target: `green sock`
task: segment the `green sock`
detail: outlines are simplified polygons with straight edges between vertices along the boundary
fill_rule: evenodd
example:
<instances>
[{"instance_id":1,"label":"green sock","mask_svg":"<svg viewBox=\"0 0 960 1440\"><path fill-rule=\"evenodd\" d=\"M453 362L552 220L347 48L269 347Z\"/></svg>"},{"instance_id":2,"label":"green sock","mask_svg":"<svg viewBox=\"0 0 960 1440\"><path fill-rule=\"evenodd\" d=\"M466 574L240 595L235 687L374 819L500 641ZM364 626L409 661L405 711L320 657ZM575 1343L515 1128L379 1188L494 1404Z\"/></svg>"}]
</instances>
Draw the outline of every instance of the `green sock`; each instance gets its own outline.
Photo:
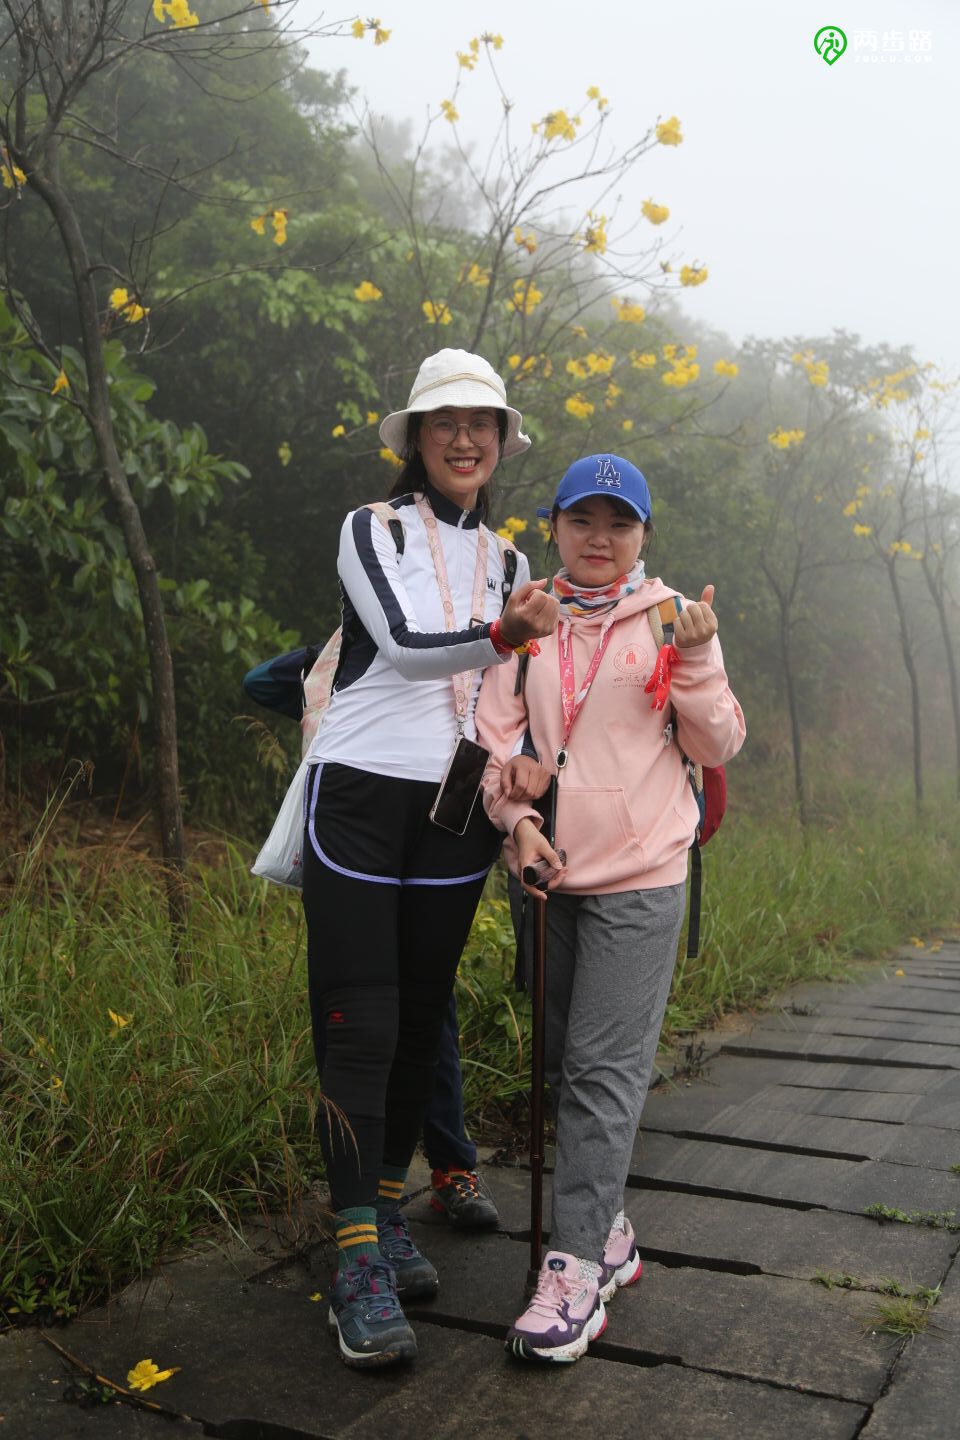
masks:
<instances>
[{"instance_id":1,"label":"green sock","mask_svg":"<svg viewBox=\"0 0 960 1440\"><path fill-rule=\"evenodd\" d=\"M381 1259L378 1243L376 1224L376 1209L371 1206L359 1206L336 1211L335 1233L341 1267L352 1265L362 1258L372 1261Z\"/></svg>"},{"instance_id":2,"label":"green sock","mask_svg":"<svg viewBox=\"0 0 960 1440\"><path fill-rule=\"evenodd\" d=\"M382 1216L397 1208L405 1185L408 1167L398 1167L385 1164L381 1166L376 1205L377 1214Z\"/></svg>"}]
</instances>

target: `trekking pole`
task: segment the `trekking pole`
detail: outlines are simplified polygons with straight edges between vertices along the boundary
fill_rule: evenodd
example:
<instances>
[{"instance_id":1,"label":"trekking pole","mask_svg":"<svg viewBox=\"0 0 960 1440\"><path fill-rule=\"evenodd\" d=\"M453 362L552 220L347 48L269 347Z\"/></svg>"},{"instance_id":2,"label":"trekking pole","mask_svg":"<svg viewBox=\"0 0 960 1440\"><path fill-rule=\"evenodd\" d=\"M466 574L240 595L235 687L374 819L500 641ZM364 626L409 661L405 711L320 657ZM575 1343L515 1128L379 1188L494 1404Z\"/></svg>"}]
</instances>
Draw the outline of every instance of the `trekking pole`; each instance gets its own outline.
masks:
<instances>
[{"instance_id":1,"label":"trekking pole","mask_svg":"<svg viewBox=\"0 0 960 1440\"><path fill-rule=\"evenodd\" d=\"M526 1288L529 1296L536 1289L542 1256L542 1201L545 1137L544 1113L545 1043L546 887L555 869L545 858L523 869L523 881L544 891L544 899L534 904L534 945L531 994L532 1024L529 1156L531 1176L530 1262ZM562 865L566 863L565 851L557 850Z\"/></svg>"}]
</instances>

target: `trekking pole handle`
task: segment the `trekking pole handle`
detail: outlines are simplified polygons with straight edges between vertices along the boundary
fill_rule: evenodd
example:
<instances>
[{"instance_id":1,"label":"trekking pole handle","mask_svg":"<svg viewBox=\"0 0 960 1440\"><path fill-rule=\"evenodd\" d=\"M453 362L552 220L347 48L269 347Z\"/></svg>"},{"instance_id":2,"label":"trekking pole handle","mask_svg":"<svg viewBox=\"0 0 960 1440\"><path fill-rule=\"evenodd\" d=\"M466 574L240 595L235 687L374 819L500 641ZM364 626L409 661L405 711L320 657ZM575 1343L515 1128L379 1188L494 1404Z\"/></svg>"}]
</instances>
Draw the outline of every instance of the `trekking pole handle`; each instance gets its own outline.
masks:
<instances>
[{"instance_id":1,"label":"trekking pole handle","mask_svg":"<svg viewBox=\"0 0 960 1440\"><path fill-rule=\"evenodd\" d=\"M522 874L522 879L525 884L541 888L545 886L558 870L546 857L542 857L534 863L523 867ZM556 853L561 862L561 866L565 866L567 862L567 856L565 850L557 847Z\"/></svg>"}]
</instances>

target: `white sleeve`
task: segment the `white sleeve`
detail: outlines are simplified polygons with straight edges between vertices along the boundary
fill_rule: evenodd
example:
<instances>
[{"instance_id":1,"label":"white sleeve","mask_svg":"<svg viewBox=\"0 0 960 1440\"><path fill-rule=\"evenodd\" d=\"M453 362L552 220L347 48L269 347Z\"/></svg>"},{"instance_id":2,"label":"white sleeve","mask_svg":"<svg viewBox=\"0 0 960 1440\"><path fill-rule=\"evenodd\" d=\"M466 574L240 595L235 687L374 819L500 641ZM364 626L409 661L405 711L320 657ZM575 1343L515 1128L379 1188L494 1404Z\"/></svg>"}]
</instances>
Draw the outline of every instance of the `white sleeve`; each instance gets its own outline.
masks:
<instances>
[{"instance_id":1,"label":"white sleeve","mask_svg":"<svg viewBox=\"0 0 960 1440\"><path fill-rule=\"evenodd\" d=\"M405 680L429 681L503 662L511 657L498 655L489 637L489 624L485 623L458 631L422 632L399 571L399 557L393 535L365 506L348 515L341 530L338 570L346 597L380 652Z\"/></svg>"}]
</instances>

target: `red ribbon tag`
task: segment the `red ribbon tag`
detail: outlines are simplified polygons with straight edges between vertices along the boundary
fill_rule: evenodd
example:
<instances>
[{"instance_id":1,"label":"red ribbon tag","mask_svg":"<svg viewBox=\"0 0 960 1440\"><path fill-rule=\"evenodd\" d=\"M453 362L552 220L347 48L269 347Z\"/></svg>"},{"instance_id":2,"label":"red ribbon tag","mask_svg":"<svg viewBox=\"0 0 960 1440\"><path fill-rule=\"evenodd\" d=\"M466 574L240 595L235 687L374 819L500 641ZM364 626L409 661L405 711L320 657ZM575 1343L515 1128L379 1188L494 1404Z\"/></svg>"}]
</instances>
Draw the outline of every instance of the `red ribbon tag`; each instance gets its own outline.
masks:
<instances>
[{"instance_id":1,"label":"red ribbon tag","mask_svg":"<svg viewBox=\"0 0 960 1440\"><path fill-rule=\"evenodd\" d=\"M663 644L659 650L651 677L645 687L645 693L655 692L651 707L657 710L663 710L669 696L673 667L680 659L679 652L673 643Z\"/></svg>"}]
</instances>

